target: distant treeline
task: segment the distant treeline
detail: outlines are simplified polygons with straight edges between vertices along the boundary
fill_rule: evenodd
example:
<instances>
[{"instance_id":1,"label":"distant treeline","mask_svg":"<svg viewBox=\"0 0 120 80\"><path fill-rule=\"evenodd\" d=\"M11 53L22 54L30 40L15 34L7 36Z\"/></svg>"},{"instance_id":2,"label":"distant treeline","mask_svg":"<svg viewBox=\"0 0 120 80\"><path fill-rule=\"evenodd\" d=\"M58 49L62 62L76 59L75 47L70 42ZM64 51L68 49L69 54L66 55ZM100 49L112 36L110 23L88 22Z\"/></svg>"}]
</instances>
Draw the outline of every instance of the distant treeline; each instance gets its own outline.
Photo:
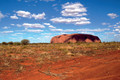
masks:
<instances>
[{"instance_id":1,"label":"distant treeline","mask_svg":"<svg viewBox=\"0 0 120 80\"><path fill-rule=\"evenodd\" d=\"M19 42L11 42L13 41L8 42L4 42L0 43L0 45L26 45L30 44L34 45L45 44L51 44L49 43L29 43L31 42L27 39L24 39ZM85 43L86 45L87 42L78 42L76 43L63 43L66 44L81 44ZM109 43L107 44L112 43L120 43L116 41L112 41L110 42L100 42L103 43ZM64 44L62 43L53 43L56 44ZM94 43L94 42L93 41L93 43ZM90 43L88 43L88 44L89 44Z\"/></svg>"},{"instance_id":2,"label":"distant treeline","mask_svg":"<svg viewBox=\"0 0 120 80\"><path fill-rule=\"evenodd\" d=\"M13 41L8 42L4 42L0 43L2 45L27 45L31 42L27 39L24 39L19 42L11 42Z\"/></svg>"}]
</instances>

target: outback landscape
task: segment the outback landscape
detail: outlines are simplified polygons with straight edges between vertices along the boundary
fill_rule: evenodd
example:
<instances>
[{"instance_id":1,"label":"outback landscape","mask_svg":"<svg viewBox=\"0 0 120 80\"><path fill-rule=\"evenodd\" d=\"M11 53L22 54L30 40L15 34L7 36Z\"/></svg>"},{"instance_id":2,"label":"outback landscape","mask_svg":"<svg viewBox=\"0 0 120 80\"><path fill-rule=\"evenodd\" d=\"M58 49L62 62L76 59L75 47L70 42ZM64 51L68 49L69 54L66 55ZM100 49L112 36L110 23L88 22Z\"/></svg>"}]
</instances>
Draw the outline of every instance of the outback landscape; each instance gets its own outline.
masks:
<instances>
[{"instance_id":1,"label":"outback landscape","mask_svg":"<svg viewBox=\"0 0 120 80\"><path fill-rule=\"evenodd\" d=\"M120 80L120 0L0 0L0 80Z\"/></svg>"},{"instance_id":2,"label":"outback landscape","mask_svg":"<svg viewBox=\"0 0 120 80\"><path fill-rule=\"evenodd\" d=\"M7 45L3 43L0 46L0 80L120 80L120 42L111 42L93 43L79 42L77 43L53 43L55 44L49 43L43 43L25 44L27 45L21 44L7 44Z\"/></svg>"}]
</instances>

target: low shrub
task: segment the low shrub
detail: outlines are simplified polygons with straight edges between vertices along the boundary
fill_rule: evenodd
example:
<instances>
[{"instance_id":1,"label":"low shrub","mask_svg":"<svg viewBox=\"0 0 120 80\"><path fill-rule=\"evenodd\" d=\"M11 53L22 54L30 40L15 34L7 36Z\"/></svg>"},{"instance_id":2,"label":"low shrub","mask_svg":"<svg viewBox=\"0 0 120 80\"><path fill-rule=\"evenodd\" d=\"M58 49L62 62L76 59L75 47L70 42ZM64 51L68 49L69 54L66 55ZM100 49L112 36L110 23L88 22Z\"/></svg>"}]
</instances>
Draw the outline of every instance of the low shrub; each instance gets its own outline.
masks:
<instances>
[{"instance_id":1,"label":"low shrub","mask_svg":"<svg viewBox=\"0 0 120 80\"><path fill-rule=\"evenodd\" d=\"M24 45L26 45L30 43L30 41L26 39L22 39L24 40L21 40L21 44Z\"/></svg>"},{"instance_id":2,"label":"low shrub","mask_svg":"<svg viewBox=\"0 0 120 80\"><path fill-rule=\"evenodd\" d=\"M7 43L10 45L13 45L13 42L12 41Z\"/></svg>"},{"instance_id":3,"label":"low shrub","mask_svg":"<svg viewBox=\"0 0 120 80\"><path fill-rule=\"evenodd\" d=\"M7 45L7 43L6 42L2 42L2 45Z\"/></svg>"}]
</instances>

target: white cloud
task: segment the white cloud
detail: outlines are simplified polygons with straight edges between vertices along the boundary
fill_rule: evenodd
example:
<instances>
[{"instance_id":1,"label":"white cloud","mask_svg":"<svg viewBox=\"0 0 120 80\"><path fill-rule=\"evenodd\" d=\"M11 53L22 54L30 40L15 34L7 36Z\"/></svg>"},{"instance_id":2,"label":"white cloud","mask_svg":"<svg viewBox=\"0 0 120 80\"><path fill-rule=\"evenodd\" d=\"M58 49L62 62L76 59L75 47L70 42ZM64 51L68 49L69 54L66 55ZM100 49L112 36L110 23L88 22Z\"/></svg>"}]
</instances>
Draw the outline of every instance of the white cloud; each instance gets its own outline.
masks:
<instances>
[{"instance_id":1,"label":"white cloud","mask_svg":"<svg viewBox=\"0 0 120 80\"><path fill-rule=\"evenodd\" d=\"M84 31L83 32L79 32L79 33L86 34L93 34L94 35L96 33Z\"/></svg>"},{"instance_id":2,"label":"white cloud","mask_svg":"<svg viewBox=\"0 0 120 80\"><path fill-rule=\"evenodd\" d=\"M15 33L16 35L20 35L24 33Z\"/></svg>"},{"instance_id":3,"label":"white cloud","mask_svg":"<svg viewBox=\"0 0 120 80\"><path fill-rule=\"evenodd\" d=\"M80 21L82 22L77 22L74 24L79 25L90 24L92 22L88 21Z\"/></svg>"},{"instance_id":4,"label":"white cloud","mask_svg":"<svg viewBox=\"0 0 120 80\"><path fill-rule=\"evenodd\" d=\"M23 25L17 24L11 24L9 25L14 26L21 27Z\"/></svg>"},{"instance_id":5,"label":"white cloud","mask_svg":"<svg viewBox=\"0 0 120 80\"><path fill-rule=\"evenodd\" d=\"M113 31L117 33L120 33L120 21L118 22L113 25L114 29Z\"/></svg>"},{"instance_id":6,"label":"white cloud","mask_svg":"<svg viewBox=\"0 0 120 80\"><path fill-rule=\"evenodd\" d=\"M120 28L120 21L112 25L108 24L107 23L108 27Z\"/></svg>"},{"instance_id":7,"label":"white cloud","mask_svg":"<svg viewBox=\"0 0 120 80\"><path fill-rule=\"evenodd\" d=\"M60 31L60 32L64 30L62 29L49 29L52 31Z\"/></svg>"},{"instance_id":8,"label":"white cloud","mask_svg":"<svg viewBox=\"0 0 120 80\"><path fill-rule=\"evenodd\" d=\"M107 23L103 22L102 25L109 25L111 24Z\"/></svg>"},{"instance_id":9,"label":"white cloud","mask_svg":"<svg viewBox=\"0 0 120 80\"><path fill-rule=\"evenodd\" d=\"M90 20L85 17L77 18L64 18L60 17L58 18L54 18L50 20L56 23L65 23L70 24L70 23L78 25L90 24L91 22L87 20Z\"/></svg>"},{"instance_id":10,"label":"white cloud","mask_svg":"<svg viewBox=\"0 0 120 80\"><path fill-rule=\"evenodd\" d=\"M52 7L57 6L57 4L53 4Z\"/></svg>"},{"instance_id":11,"label":"white cloud","mask_svg":"<svg viewBox=\"0 0 120 80\"><path fill-rule=\"evenodd\" d=\"M36 38L30 37L27 38L30 39L34 39Z\"/></svg>"},{"instance_id":12,"label":"white cloud","mask_svg":"<svg viewBox=\"0 0 120 80\"><path fill-rule=\"evenodd\" d=\"M57 7L52 8L57 11L59 11Z\"/></svg>"},{"instance_id":13,"label":"white cloud","mask_svg":"<svg viewBox=\"0 0 120 80\"><path fill-rule=\"evenodd\" d=\"M16 24L11 24L13 26Z\"/></svg>"},{"instance_id":14,"label":"white cloud","mask_svg":"<svg viewBox=\"0 0 120 80\"><path fill-rule=\"evenodd\" d=\"M23 11L21 10L16 12L18 16L24 17L27 18L31 18L31 13L27 11Z\"/></svg>"},{"instance_id":15,"label":"white cloud","mask_svg":"<svg viewBox=\"0 0 120 80\"><path fill-rule=\"evenodd\" d=\"M47 27L52 28L56 28L54 26L50 25Z\"/></svg>"},{"instance_id":16,"label":"white cloud","mask_svg":"<svg viewBox=\"0 0 120 80\"><path fill-rule=\"evenodd\" d=\"M46 25L50 28L56 28L54 26L49 23L44 23L44 25Z\"/></svg>"},{"instance_id":17,"label":"white cloud","mask_svg":"<svg viewBox=\"0 0 120 80\"><path fill-rule=\"evenodd\" d=\"M111 30L107 28L102 29L98 28L99 29L91 29L85 28L87 29L75 29L77 30L71 29L64 29L66 30L60 29L49 29L52 31L65 32L74 32L74 31L82 33L83 32L89 33L87 32L91 33L92 32L100 32L108 30Z\"/></svg>"},{"instance_id":18,"label":"white cloud","mask_svg":"<svg viewBox=\"0 0 120 80\"><path fill-rule=\"evenodd\" d=\"M84 6L80 3L70 3L68 2L63 5L61 6L66 9L66 8L69 9L74 8L72 9L82 7Z\"/></svg>"},{"instance_id":19,"label":"white cloud","mask_svg":"<svg viewBox=\"0 0 120 80\"><path fill-rule=\"evenodd\" d=\"M115 32L105 32L105 34L110 35L115 34Z\"/></svg>"},{"instance_id":20,"label":"white cloud","mask_svg":"<svg viewBox=\"0 0 120 80\"><path fill-rule=\"evenodd\" d=\"M24 31L30 32L39 33L39 32L43 32L43 30L38 29L36 30L32 29L28 29Z\"/></svg>"},{"instance_id":21,"label":"white cloud","mask_svg":"<svg viewBox=\"0 0 120 80\"><path fill-rule=\"evenodd\" d=\"M14 15L9 17L12 19L18 19L18 18L15 13Z\"/></svg>"},{"instance_id":22,"label":"white cloud","mask_svg":"<svg viewBox=\"0 0 120 80\"><path fill-rule=\"evenodd\" d=\"M120 37L120 34L115 34L114 36Z\"/></svg>"},{"instance_id":23,"label":"white cloud","mask_svg":"<svg viewBox=\"0 0 120 80\"><path fill-rule=\"evenodd\" d=\"M118 27L113 27L116 28L120 28L120 26L116 26Z\"/></svg>"},{"instance_id":24,"label":"white cloud","mask_svg":"<svg viewBox=\"0 0 120 80\"><path fill-rule=\"evenodd\" d=\"M63 32L72 32L76 30L71 29L65 29L67 30L63 30Z\"/></svg>"},{"instance_id":25,"label":"white cloud","mask_svg":"<svg viewBox=\"0 0 120 80\"><path fill-rule=\"evenodd\" d=\"M106 14L111 18L114 19L118 17L118 15L114 13L108 13L110 14Z\"/></svg>"},{"instance_id":26,"label":"white cloud","mask_svg":"<svg viewBox=\"0 0 120 80\"><path fill-rule=\"evenodd\" d=\"M16 36L24 34L25 33L16 33L12 34L12 36Z\"/></svg>"},{"instance_id":27,"label":"white cloud","mask_svg":"<svg viewBox=\"0 0 120 80\"><path fill-rule=\"evenodd\" d=\"M61 32L58 34L57 35L67 34L69 34L65 32Z\"/></svg>"},{"instance_id":28,"label":"white cloud","mask_svg":"<svg viewBox=\"0 0 120 80\"><path fill-rule=\"evenodd\" d=\"M120 31L120 29L115 29L115 31Z\"/></svg>"},{"instance_id":29,"label":"white cloud","mask_svg":"<svg viewBox=\"0 0 120 80\"><path fill-rule=\"evenodd\" d=\"M7 33L5 34L10 33L15 32L13 31L4 31L0 33Z\"/></svg>"},{"instance_id":30,"label":"white cloud","mask_svg":"<svg viewBox=\"0 0 120 80\"><path fill-rule=\"evenodd\" d=\"M65 13L64 11L63 16L84 16L88 14L85 13L80 13L82 14L74 13Z\"/></svg>"},{"instance_id":31,"label":"white cloud","mask_svg":"<svg viewBox=\"0 0 120 80\"><path fill-rule=\"evenodd\" d=\"M52 36L43 36L46 38L50 38Z\"/></svg>"},{"instance_id":32,"label":"white cloud","mask_svg":"<svg viewBox=\"0 0 120 80\"><path fill-rule=\"evenodd\" d=\"M59 11L57 5L59 4L54 4L51 6L55 8L52 8L57 11Z\"/></svg>"},{"instance_id":33,"label":"white cloud","mask_svg":"<svg viewBox=\"0 0 120 80\"><path fill-rule=\"evenodd\" d=\"M120 24L120 21L116 23L116 25Z\"/></svg>"},{"instance_id":34,"label":"white cloud","mask_svg":"<svg viewBox=\"0 0 120 80\"><path fill-rule=\"evenodd\" d=\"M7 29L11 27L4 26L6 27L3 27L3 29Z\"/></svg>"},{"instance_id":35,"label":"white cloud","mask_svg":"<svg viewBox=\"0 0 120 80\"><path fill-rule=\"evenodd\" d=\"M103 23L103 25L108 25L108 27L112 27L116 28L120 26L120 21L118 22L116 22L116 23L112 25L109 23Z\"/></svg>"},{"instance_id":36,"label":"white cloud","mask_svg":"<svg viewBox=\"0 0 120 80\"><path fill-rule=\"evenodd\" d=\"M60 29L51 29L51 31L55 31L62 32L72 32L76 30L70 29L64 29L66 30Z\"/></svg>"},{"instance_id":37,"label":"white cloud","mask_svg":"<svg viewBox=\"0 0 120 80\"><path fill-rule=\"evenodd\" d=\"M112 31L119 32L120 34L120 29L116 29Z\"/></svg>"},{"instance_id":38,"label":"white cloud","mask_svg":"<svg viewBox=\"0 0 120 80\"><path fill-rule=\"evenodd\" d=\"M23 23L23 26L27 28L45 28L45 26L38 23L33 24L27 23Z\"/></svg>"},{"instance_id":39,"label":"white cloud","mask_svg":"<svg viewBox=\"0 0 120 80\"><path fill-rule=\"evenodd\" d=\"M23 25L17 24L16 25L17 27L21 27Z\"/></svg>"},{"instance_id":40,"label":"white cloud","mask_svg":"<svg viewBox=\"0 0 120 80\"><path fill-rule=\"evenodd\" d=\"M120 21L118 22L114 25L114 28L120 28Z\"/></svg>"},{"instance_id":41,"label":"white cloud","mask_svg":"<svg viewBox=\"0 0 120 80\"><path fill-rule=\"evenodd\" d=\"M33 14L32 16L33 18L38 19L45 19L44 16L45 18L45 13L44 12L41 14L37 14L39 15Z\"/></svg>"},{"instance_id":42,"label":"white cloud","mask_svg":"<svg viewBox=\"0 0 120 80\"><path fill-rule=\"evenodd\" d=\"M10 24L11 26L15 26L20 27L23 25L19 24Z\"/></svg>"},{"instance_id":43,"label":"white cloud","mask_svg":"<svg viewBox=\"0 0 120 80\"><path fill-rule=\"evenodd\" d=\"M53 34L51 33L41 33L41 35L49 35L49 36Z\"/></svg>"},{"instance_id":44,"label":"white cloud","mask_svg":"<svg viewBox=\"0 0 120 80\"><path fill-rule=\"evenodd\" d=\"M5 17L1 12L0 10L0 19L4 18Z\"/></svg>"},{"instance_id":45,"label":"white cloud","mask_svg":"<svg viewBox=\"0 0 120 80\"><path fill-rule=\"evenodd\" d=\"M107 30L111 30L107 28L102 29L98 28L100 29L91 29L85 28L87 29L78 29L75 31L84 31L97 32L101 32Z\"/></svg>"},{"instance_id":46,"label":"white cloud","mask_svg":"<svg viewBox=\"0 0 120 80\"><path fill-rule=\"evenodd\" d=\"M52 24L48 23L44 23L44 25L46 25L50 26Z\"/></svg>"},{"instance_id":47,"label":"white cloud","mask_svg":"<svg viewBox=\"0 0 120 80\"><path fill-rule=\"evenodd\" d=\"M86 16L87 15L86 11L87 12L86 8L80 3L71 3L67 2L66 4L62 5L62 9L64 9L62 12L61 10L62 16Z\"/></svg>"},{"instance_id":48,"label":"white cloud","mask_svg":"<svg viewBox=\"0 0 120 80\"><path fill-rule=\"evenodd\" d=\"M45 19L45 13L44 12L41 14L31 14L30 12L26 11L25 11L20 10L16 12L18 16L26 18L30 18L39 19Z\"/></svg>"},{"instance_id":49,"label":"white cloud","mask_svg":"<svg viewBox=\"0 0 120 80\"><path fill-rule=\"evenodd\" d=\"M80 3L70 3L68 2L64 4L63 3L62 8L64 10L61 11L62 15L63 16L67 16L68 17L69 15L70 18L58 17L50 19L50 21L54 22L55 23L64 23L77 25L81 25L90 24L91 23L88 18L84 17L85 16L88 14L86 13L87 11L85 7ZM71 18L72 16L74 18Z\"/></svg>"}]
</instances>

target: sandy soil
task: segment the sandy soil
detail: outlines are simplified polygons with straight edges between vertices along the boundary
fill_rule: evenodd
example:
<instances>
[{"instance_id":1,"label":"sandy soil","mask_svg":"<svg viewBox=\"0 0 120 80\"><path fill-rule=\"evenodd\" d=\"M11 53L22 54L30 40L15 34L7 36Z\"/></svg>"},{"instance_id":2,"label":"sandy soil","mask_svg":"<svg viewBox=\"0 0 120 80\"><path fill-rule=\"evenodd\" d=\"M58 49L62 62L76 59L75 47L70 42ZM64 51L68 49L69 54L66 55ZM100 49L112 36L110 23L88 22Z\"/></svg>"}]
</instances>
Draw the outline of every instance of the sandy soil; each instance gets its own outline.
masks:
<instances>
[{"instance_id":1,"label":"sandy soil","mask_svg":"<svg viewBox=\"0 0 120 80\"><path fill-rule=\"evenodd\" d=\"M1 72L0 75L0 80L120 80L120 50L116 51L113 51L106 54L102 54L94 56L81 56L72 58L68 60L55 62L47 63L43 64L38 66L34 61L34 59L31 59L31 62L25 62L21 64L25 65L28 65L28 67L26 67L26 70L24 70L21 72L16 73L14 70L6 70ZM32 66L29 66L30 65Z\"/></svg>"}]
</instances>

